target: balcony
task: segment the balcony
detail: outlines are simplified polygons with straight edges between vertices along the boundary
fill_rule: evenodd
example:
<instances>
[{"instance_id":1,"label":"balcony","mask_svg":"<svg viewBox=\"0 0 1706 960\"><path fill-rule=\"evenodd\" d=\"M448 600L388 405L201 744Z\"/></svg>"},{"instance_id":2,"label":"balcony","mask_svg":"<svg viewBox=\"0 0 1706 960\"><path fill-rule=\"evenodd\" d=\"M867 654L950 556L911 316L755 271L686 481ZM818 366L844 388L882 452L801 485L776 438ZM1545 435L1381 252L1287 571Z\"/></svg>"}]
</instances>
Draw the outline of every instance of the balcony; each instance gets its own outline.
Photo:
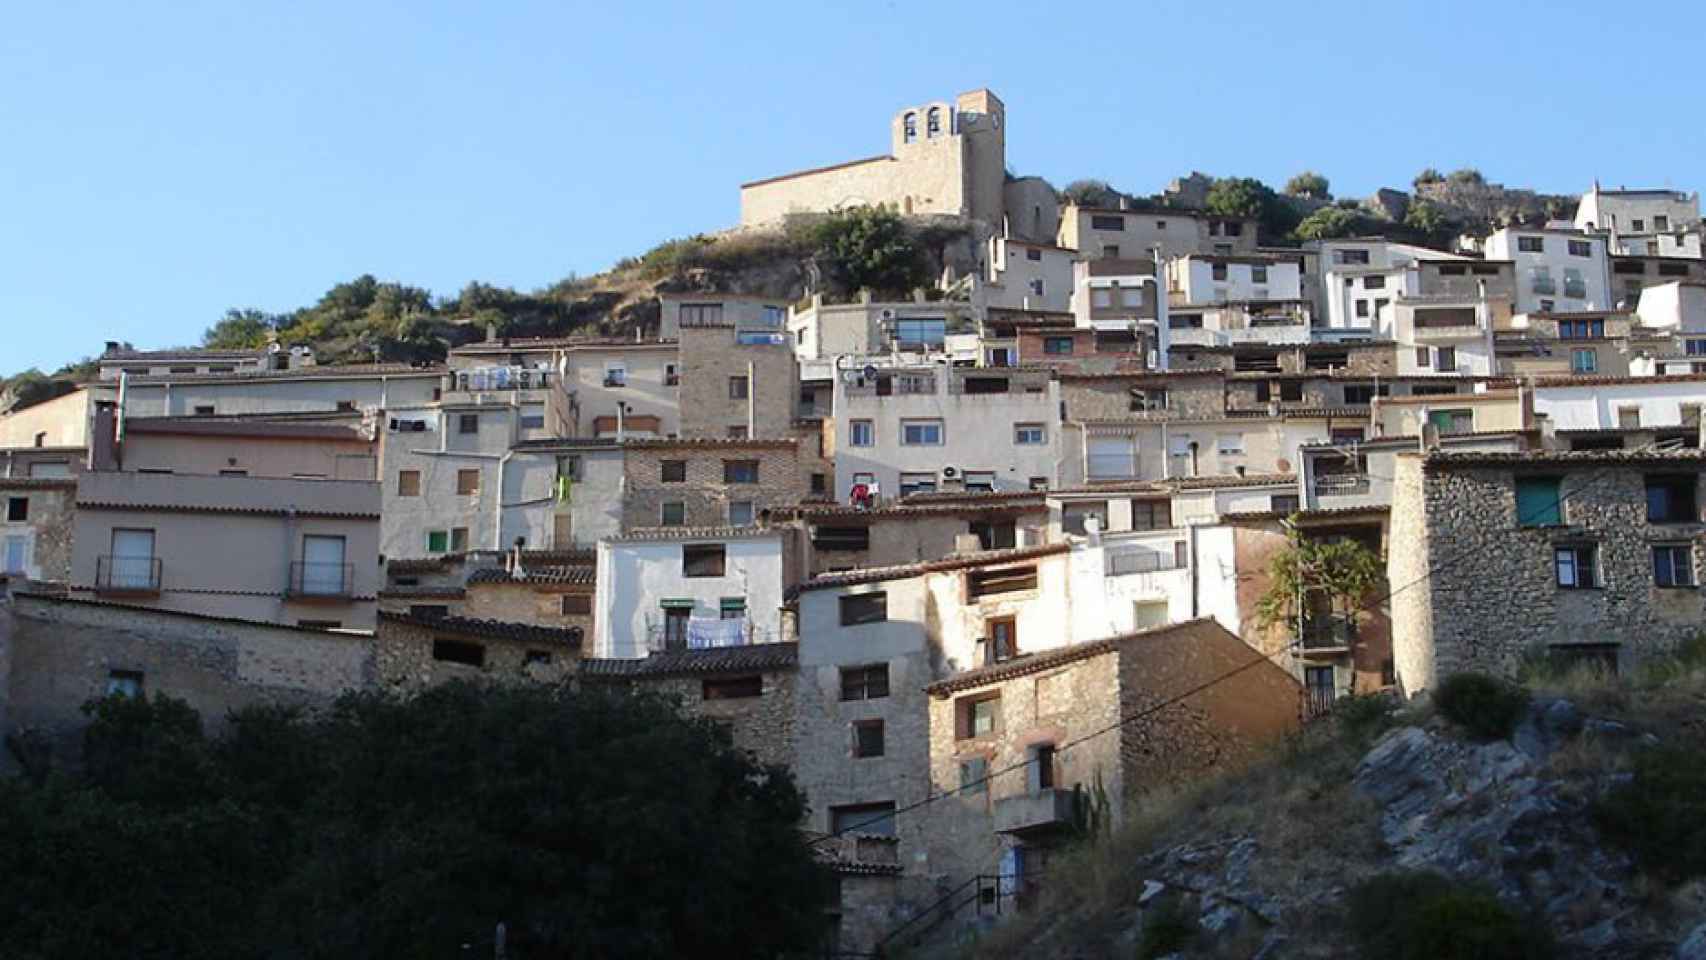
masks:
<instances>
[{"instance_id":1,"label":"balcony","mask_svg":"<svg viewBox=\"0 0 1706 960\"><path fill-rule=\"evenodd\" d=\"M161 593L162 563L160 557L121 556L104 555L98 557L95 585L95 592L103 596L122 597L152 597Z\"/></svg>"},{"instance_id":2,"label":"balcony","mask_svg":"<svg viewBox=\"0 0 1706 960\"><path fill-rule=\"evenodd\" d=\"M1358 625L1354 618L1337 616L1320 616L1306 620L1302 631L1301 646L1305 654L1316 653L1334 653L1347 652L1357 643Z\"/></svg>"},{"instance_id":3,"label":"balcony","mask_svg":"<svg viewBox=\"0 0 1706 960\"><path fill-rule=\"evenodd\" d=\"M995 831L1001 833L1024 833L1065 828L1073 825L1074 795L1072 790L1048 788L1011 796L997 800L994 806Z\"/></svg>"},{"instance_id":4,"label":"balcony","mask_svg":"<svg viewBox=\"0 0 1706 960\"><path fill-rule=\"evenodd\" d=\"M748 617L735 617L721 619L712 617L670 618L664 624L653 626L646 631L648 653L657 653L717 649L780 642L780 638L767 629L756 626Z\"/></svg>"},{"instance_id":5,"label":"balcony","mask_svg":"<svg viewBox=\"0 0 1706 960\"><path fill-rule=\"evenodd\" d=\"M471 393L522 390L539 390L548 389L556 378L555 372L549 369L511 365L501 366L477 367L454 372L451 387L454 392Z\"/></svg>"},{"instance_id":6,"label":"balcony","mask_svg":"<svg viewBox=\"0 0 1706 960\"><path fill-rule=\"evenodd\" d=\"M345 563L317 562L294 562L290 564L289 579L286 589L287 598L295 600L330 602L347 602L353 597L353 565Z\"/></svg>"},{"instance_id":7,"label":"balcony","mask_svg":"<svg viewBox=\"0 0 1706 960\"><path fill-rule=\"evenodd\" d=\"M1347 473L1343 474L1322 474L1314 477L1314 491L1317 496L1347 496L1365 494L1370 491L1370 479L1366 474Z\"/></svg>"},{"instance_id":8,"label":"balcony","mask_svg":"<svg viewBox=\"0 0 1706 960\"><path fill-rule=\"evenodd\" d=\"M1574 282L1566 279L1564 286L1564 296L1568 298L1581 299L1585 299L1586 293L1585 282L1576 281Z\"/></svg>"}]
</instances>

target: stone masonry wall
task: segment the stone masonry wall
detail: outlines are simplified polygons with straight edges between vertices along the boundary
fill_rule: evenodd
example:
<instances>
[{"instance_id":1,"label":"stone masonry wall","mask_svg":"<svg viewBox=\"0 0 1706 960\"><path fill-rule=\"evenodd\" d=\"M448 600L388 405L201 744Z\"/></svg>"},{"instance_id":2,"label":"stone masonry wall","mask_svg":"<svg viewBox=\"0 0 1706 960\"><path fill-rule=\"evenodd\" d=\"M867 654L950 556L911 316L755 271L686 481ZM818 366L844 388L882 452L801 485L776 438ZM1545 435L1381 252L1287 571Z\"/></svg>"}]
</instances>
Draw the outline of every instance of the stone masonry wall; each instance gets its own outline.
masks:
<instances>
[{"instance_id":1,"label":"stone masonry wall","mask_svg":"<svg viewBox=\"0 0 1706 960\"><path fill-rule=\"evenodd\" d=\"M588 640L593 636L594 614L562 614L564 596L581 596L587 598L589 611L596 608L591 604L595 591L591 584L557 584L516 581L493 583L469 583L459 615L471 618L554 627L580 627Z\"/></svg>"},{"instance_id":2,"label":"stone masonry wall","mask_svg":"<svg viewBox=\"0 0 1706 960\"><path fill-rule=\"evenodd\" d=\"M705 680L730 676L701 674L639 677L635 679L635 688L655 691L676 700L683 715L711 719L728 729L736 747L751 754L760 763L793 766L797 673L791 669L762 673L763 693L757 697L705 699Z\"/></svg>"},{"instance_id":3,"label":"stone masonry wall","mask_svg":"<svg viewBox=\"0 0 1706 960\"><path fill-rule=\"evenodd\" d=\"M386 689L406 695L453 680L500 684L561 682L574 675L580 652L556 644L468 635L382 620L374 644L376 681ZM486 655L483 667L434 658L434 640L441 639L483 646ZM530 652L548 657L548 662L528 663Z\"/></svg>"},{"instance_id":4,"label":"stone masonry wall","mask_svg":"<svg viewBox=\"0 0 1706 960\"><path fill-rule=\"evenodd\" d=\"M1200 419L1221 417L1226 409L1222 378L1216 374L1200 377L1119 377L1064 380L1061 386L1068 417L1075 420L1125 420L1140 416L1146 419ZM1167 390L1167 407L1165 412L1150 412L1136 415L1130 410L1131 389L1158 388Z\"/></svg>"},{"instance_id":5,"label":"stone masonry wall","mask_svg":"<svg viewBox=\"0 0 1706 960\"><path fill-rule=\"evenodd\" d=\"M1420 456L1411 452L1393 457L1393 488L1388 537L1387 578L1392 591L1387 599L1392 621L1393 656L1400 691L1407 697L1432 685L1435 668L1433 637L1433 615L1429 571L1433 561L1434 545L1429 535Z\"/></svg>"},{"instance_id":6,"label":"stone masonry wall","mask_svg":"<svg viewBox=\"0 0 1706 960\"><path fill-rule=\"evenodd\" d=\"M1706 615L1706 598L1699 587L1663 588L1654 585L1652 551L1654 544L1681 544L1691 548L1697 584L1703 573L1697 545L1706 531L1697 513L1692 523L1648 523L1645 479L1648 474L1692 475L1698 504L1700 462L1681 460L1671 464L1586 463L1525 465L1521 468L1424 464L1421 488L1427 537L1438 551L1426 586L1433 624L1434 669L1424 686L1463 669L1514 675L1526 654L1582 644L1617 644L1620 669L1628 670L1650 655L1669 652L1681 641L1699 634ZM1562 525L1517 526L1514 484L1521 475L1561 476ZM1599 586L1587 590L1559 587L1554 566L1555 547L1589 543L1597 552Z\"/></svg>"},{"instance_id":7,"label":"stone masonry wall","mask_svg":"<svg viewBox=\"0 0 1706 960\"><path fill-rule=\"evenodd\" d=\"M788 434L797 400L798 389L797 368L792 348L788 343L757 345L736 343L736 328L732 326L687 326L680 330L680 400L682 437L729 437L729 427L745 428L748 424L748 400L732 397L728 378L738 376L750 377L747 384L756 429L749 435L759 437L779 437Z\"/></svg>"},{"instance_id":8,"label":"stone masonry wall","mask_svg":"<svg viewBox=\"0 0 1706 960\"><path fill-rule=\"evenodd\" d=\"M723 526L729 524L729 502L752 501L755 520L762 510L796 503L800 497L796 486L799 476L797 448L792 445L762 443L758 444L671 445L667 444L632 447L626 453L624 466L626 493L623 502L623 530L660 526L664 502L684 502L686 526ZM725 484L724 464L726 460L759 460L758 484ZM663 461L686 460L685 482L665 482L661 479Z\"/></svg>"}]
</instances>

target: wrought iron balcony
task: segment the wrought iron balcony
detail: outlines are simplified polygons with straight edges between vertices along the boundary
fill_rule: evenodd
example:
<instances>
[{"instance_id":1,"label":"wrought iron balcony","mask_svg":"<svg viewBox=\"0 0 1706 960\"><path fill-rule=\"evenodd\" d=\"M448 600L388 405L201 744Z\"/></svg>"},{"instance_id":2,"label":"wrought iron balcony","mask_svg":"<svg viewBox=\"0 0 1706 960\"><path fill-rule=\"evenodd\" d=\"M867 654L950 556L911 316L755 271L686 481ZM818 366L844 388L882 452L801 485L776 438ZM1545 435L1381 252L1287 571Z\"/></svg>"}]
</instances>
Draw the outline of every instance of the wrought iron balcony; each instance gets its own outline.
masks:
<instances>
[{"instance_id":1,"label":"wrought iron balcony","mask_svg":"<svg viewBox=\"0 0 1706 960\"><path fill-rule=\"evenodd\" d=\"M1367 493L1370 489L1370 479L1366 474L1347 473L1343 474L1321 474L1314 477L1314 489L1316 494L1324 496L1339 495L1351 495Z\"/></svg>"},{"instance_id":2,"label":"wrought iron balcony","mask_svg":"<svg viewBox=\"0 0 1706 960\"><path fill-rule=\"evenodd\" d=\"M105 555L97 558L95 590L98 594L118 596L151 596L160 593L162 578L162 560L158 557L120 556Z\"/></svg>"},{"instance_id":3,"label":"wrought iron balcony","mask_svg":"<svg viewBox=\"0 0 1706 960\"><path fill-rule=\"evenodd\" d=\"M1357 641L1358 625L1354 618L1336 616L1313 617L1304 622L1300 646L1306 651L1328 651L1349 650Z\"/></svg>"},{"instance_id":4,"label":"wrought iron balcony","mask_svg":"<svg viewBox=\"0 0 1706 960\"><path fill-rule=\"evenodd\" d=\"M288 598L302 600L347 600L352 596L353 565L327 562L299 562L291 563L286 594Z\"/></svg>"}]
</instances>

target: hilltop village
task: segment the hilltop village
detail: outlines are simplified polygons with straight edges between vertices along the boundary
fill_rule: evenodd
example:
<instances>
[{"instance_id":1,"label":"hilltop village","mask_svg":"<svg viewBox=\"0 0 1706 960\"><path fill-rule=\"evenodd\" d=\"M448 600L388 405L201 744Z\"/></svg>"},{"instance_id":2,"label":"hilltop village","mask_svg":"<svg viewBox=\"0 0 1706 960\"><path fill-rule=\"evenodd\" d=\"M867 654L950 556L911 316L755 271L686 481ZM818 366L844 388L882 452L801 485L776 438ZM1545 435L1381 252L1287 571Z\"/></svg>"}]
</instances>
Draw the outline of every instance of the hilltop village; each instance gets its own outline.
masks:
<instances>
[{"instance_id":1,"label":"hilltop village","mask_svg":"<svg viewBox=\"0 0 1706 960\"><path fill-rule=\"evenodd\" d=\"M883 155L741 184L739 238L812 216L880 208L915 224L949 224L967 238L964 254L906 295L812 290L798 298L690 287L658 294L655 320L633 335L474 338L440 363L321 364L310 345L147 351L108 343L89 383L0 417L0 726L72 742L90 696L169 692L210 716L252 702L323 704L351 689L417 691L452 679L667 691L764 761L788 765L811 804L805 829L839 877L838 949L865 952L978 875L1020 877L993 896L1016 901L1094 800L1188 779L1330 712L1345 697L1385 690L1409 698L1459 669L1511 676L1534 653L1629 670L1690 636L1701 622L1702 410L1706 405L1706 272L1698 194L1590 187L1564 217L1528 217L1434 247L1373 235L1270 244L1257 217L1209 213L1201 182L1180 181L1166 203L1075 199L1007 170L1005 106L983 89L897 111ZM1373 564L1363 580L1309 579L1310 549L1339 545Z\"/></svg>"}]
</instances>

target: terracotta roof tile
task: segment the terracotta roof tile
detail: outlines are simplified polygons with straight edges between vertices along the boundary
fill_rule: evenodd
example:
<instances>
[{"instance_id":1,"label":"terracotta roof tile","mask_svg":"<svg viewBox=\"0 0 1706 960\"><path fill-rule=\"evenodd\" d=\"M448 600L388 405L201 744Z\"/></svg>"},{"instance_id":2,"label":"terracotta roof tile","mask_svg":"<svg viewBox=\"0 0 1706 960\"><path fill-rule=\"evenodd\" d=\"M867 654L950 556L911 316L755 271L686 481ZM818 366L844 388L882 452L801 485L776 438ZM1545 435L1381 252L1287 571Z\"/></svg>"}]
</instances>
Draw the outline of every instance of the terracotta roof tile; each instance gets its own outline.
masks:
<instances>
[{"instance_id":1,"label":"terracotta roof tile","mask_svg":"<svg viewBox=\"0 0 1706 960\"><path fill-rule=\"evenodd\" d=\"M661 541L691 541L745 539L755 539L770 536L780 536L781 530L761 526L739 527L704 527L670 526L666 527L636 528L619 535L607 538L609 542Z\"/></svg>"},{"instance_id":2,"label":"terracotta roof tile","mask_svg":"<svg viewBox=\"0 0 1706 960\"><path fill-rule=\"evenodd\" d=\"M524 577L516 578L509 571L502 568L484 568L474 571L467 579L469 585L506 584L568 584L593 585L596 581L596 566L528 566L524 559L523 566Z\"/></svg>"},{"instance_id":3,"label":"terracotta roof tile","mask_svg":"<svg viewBox=\"0 0 1706 960\"><path fill-rule=\"evenodd\" d=\"M821 574L799 585L798 591L826 589L905 578L922 573L947 571L1016 562L1069 552L1071 548L1069 544L1062 543L1026 548L984 551L937 560Z\"/></svg>"},{"instance_id":4,"label":"terracotta roof tile","mask_svg":"<svg viewBox=\"0 0 1706 960\"><path fill-rule=\"evenodd\" d=\"M623 678L693 674L739 673L793 669L798 665L798 645L793 643L765 643L733 647L663 652L639 659L588 658L581 661L580 667L582 676L598 678Z\"/></svg>"},{"instance_id":5,"label":"terracotta roof tile","mask_svg":"<svg viewBox=\"0 0 1706 960\"><path fill-rule=\"evenodd\" d=\"M1199 618L1178 623L1086 642L1020 657L1000 663L967 671L926 686L924 691L939 698L960 690L1001 682L1114 651L1123 645L1135 641L1157 641L1171 638L1178 634L1186 634L1206 623L1222 630L1211 618Z\"/></svg>"},{"instance_id":6,"label":"terracotta roof tile","mask_svg":"<svg viewBox=\"0 0 1706 960\"><path fill-rule=\"evenodd\" d=\"M415 616L405 613L381 611L378 616L381 621L419 627L457 635L558 644L578 648L581 644L583 632L579 626L562 628L493 620L451 616L439 617Z\"/></svg>"}]
</instances>

